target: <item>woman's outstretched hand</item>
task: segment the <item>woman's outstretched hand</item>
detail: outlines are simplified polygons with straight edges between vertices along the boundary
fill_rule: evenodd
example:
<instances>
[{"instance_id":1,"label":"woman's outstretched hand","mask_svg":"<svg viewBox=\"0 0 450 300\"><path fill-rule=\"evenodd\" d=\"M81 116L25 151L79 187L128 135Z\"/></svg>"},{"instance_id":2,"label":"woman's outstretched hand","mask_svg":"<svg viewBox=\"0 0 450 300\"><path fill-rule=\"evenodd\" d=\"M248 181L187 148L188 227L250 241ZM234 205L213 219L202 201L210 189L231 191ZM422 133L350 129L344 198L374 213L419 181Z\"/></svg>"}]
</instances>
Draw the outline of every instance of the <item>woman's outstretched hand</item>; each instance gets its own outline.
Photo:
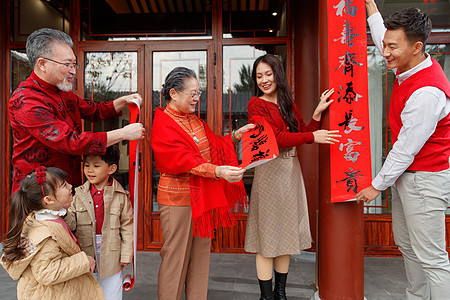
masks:
<instances>
[{"instance_id":1,"label":"woman's outstretched hand","mask_svg":"<svg viewBox=\"0 0 450 300\"><path fill-rule=\"evenodd\" d=\"M220 166L216 167L215 172L216 177L218 178L222 178L231 183L240 181L243 177L244 174L246 170L243 168L231 166L229 166L223 165L225 166Z\"/></svg>"},{"instance_id":2,"label":"woman's outstretched hand","mask_svg":"<svg viewBox=\"0 0 450 300\"><path fill-rule=\"evenodd\" d=\"M339 140L335 139L341 137L342 136L338 134L340 130L318 130L313 132L314 137L314 141L315 143L326 144L333 144L339 142Z\"/></svg>"},{"instance_id":3,"label":"woman's outstretched hand","mask_svg":"<svg viewBox=\"0 0 450 300\"><path fill-rule=\"evenodd\" d=\"M235 141L240 141L242 138L242 134L254 128L255 126L255 124L248 124L240 128L234 132L234 138L237 140Z\"/></svg>"},{"instance_id":4,"label":"woman's outstretched hand","mask_svg":"<svg viewBox=\"0 0 450 300\"><path fill-rule=\"evenodd\" d=\"M324 111L329 107L334 100L329 100L328 102L329 97L334 93L334 88L330 89L328 89L323 92L320 97L319 103L316 108L313 114L313 119L317 121L319 121L321 120L321 116L323 112Z\"/></svg>"}]
</instances>

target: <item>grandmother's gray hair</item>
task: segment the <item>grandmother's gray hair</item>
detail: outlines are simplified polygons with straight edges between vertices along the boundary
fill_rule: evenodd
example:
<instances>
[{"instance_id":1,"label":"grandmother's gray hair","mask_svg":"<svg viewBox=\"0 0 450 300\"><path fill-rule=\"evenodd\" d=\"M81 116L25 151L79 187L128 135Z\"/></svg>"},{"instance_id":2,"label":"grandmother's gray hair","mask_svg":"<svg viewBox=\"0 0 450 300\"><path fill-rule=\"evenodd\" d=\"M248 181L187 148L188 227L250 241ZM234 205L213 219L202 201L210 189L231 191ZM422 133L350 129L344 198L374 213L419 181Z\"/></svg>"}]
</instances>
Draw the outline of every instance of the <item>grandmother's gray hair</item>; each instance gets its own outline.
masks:
<instances>
[{"instance_id":1,"label":"grandmother's gray hair","mask_svg":"<svg viewBox=\"0 0 450 300\"><path fill-rule=\"evenodd\" d=\"M166 76L164 85L163 86L162 94L164 95L164 99L168 102L171 98L170 94L169 94L171 89L175 89L177 91L182 91L184 88L184 84L186 79L189 78L193 78L197 79L196 72L191 69L184 67L176 67Z\"/></svg>"},{"instance_id":2,"label":"grandmother's gray hair","mask_svg":"<svg viewBox=\"0 0 450 300\"><path fill-rule=\"evenodd\" d=\"M42 56L52 54L52 44L58 43L67 45L73 48L73 42L70 36L63 32L58 30L47 28L42 28L31 33L27 39L26 48L27 56L32 67L34 67L38 58Z\"/></svg>"}]
</instances>

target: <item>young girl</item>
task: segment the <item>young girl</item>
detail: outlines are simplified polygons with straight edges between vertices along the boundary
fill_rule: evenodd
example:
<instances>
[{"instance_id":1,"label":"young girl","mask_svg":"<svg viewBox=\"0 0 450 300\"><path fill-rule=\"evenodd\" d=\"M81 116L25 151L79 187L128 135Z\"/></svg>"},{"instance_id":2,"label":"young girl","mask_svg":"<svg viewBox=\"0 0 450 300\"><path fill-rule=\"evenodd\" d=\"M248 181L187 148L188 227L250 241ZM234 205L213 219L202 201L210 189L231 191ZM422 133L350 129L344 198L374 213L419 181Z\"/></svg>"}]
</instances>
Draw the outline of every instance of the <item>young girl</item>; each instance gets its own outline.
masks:
<instances>
[{"instance_id":1,"label":"young girl","mask_svg":"<svg viewBox=\"0 0 450 300\"><path fill-rule=\"evenodd\" d=\"M17 288L18 299L104 299L101 287L92 274L94 267L94 259L81 251L75 238L61 217L72 202L72 187L66 180L68 174L57 168L39 167L23 179L20 185L20 189L13 195L10 205L9 216L9 230L3 245L3 255L0 262L14 280L19 280Z\"/></svg>"},{"instance_id":2,"label":"young girl","mask_svg":"<svg viewBox=\"0 0 450 300\"><path fill-rule=\"evenodd\" d=\"M306 196L300 165L297 156L295 147L307 143L318 143L333 144L339 136L336 131L319 130L321 114L333 101L327 101L334 89L325 91L320 97L320 101L313 115L313 119L308 126L304 123L299 111L292 99L282 62L270 53L260 57L254 62L252 75L255 96L250 99L248 105L248 111L249 119L254 116L263 117L271 126L275 134L280 151L279 157L267 163L256 167L251 195L245 240L245 250L252 253L256 253L256 266L261 292L261 299L286 300L285 289L289 266L290 254L298 254L304 249L310 248L311 242ZM272 293L272 275L275 270L275 288Z\"/></svg>"}]
</instances>

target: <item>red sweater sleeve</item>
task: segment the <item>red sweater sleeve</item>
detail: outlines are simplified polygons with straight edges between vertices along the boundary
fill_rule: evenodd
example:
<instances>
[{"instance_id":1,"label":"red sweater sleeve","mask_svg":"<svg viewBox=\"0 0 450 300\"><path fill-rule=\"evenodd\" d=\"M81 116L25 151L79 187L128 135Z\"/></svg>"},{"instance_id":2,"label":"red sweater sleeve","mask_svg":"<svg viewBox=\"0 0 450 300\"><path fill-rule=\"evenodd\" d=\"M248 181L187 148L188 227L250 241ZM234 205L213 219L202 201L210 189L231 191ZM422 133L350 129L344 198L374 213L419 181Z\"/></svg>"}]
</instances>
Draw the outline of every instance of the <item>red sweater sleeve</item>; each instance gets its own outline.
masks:
<instances>
[{"instance_id":1,"label":"red sweater sleeve","mask_svg":"<svg viewBox=\"0 0 450 300\"><path fill-rule=\"evenodd\" d=\"M314 120L307 126L304 122L296 105L293 106L294 114L298 122L298 126L299 132L293 133L289 132L279 112L278 107L274 104L261 99L257 97L253 97L249 100L248 107L249 120L254 116L259 116L264 118L271 126L276 138L278 145L280 149L293 147L302 145L302 144L314 142L314 136L312 132L319 128L320 123Z\"/></svg>"}]
</instances>

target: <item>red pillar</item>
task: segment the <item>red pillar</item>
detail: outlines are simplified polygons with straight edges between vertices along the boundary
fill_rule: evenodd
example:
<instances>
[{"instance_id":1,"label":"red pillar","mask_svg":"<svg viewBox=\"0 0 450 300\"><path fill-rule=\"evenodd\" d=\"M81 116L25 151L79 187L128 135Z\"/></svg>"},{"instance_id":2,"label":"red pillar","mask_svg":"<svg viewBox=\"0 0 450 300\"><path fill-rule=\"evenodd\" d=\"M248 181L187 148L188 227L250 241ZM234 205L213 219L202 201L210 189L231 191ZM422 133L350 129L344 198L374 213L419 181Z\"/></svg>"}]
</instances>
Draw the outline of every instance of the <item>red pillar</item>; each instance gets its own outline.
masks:
<instances>
[{"instance_id":1,"label":"red pillar","mask_svg":"<svg viewBox=\"0 0 450 300\"><path fill-rule=\"evenodd\" d=\"M296 102L306 123L310 122L319 98L318 68L319 64L318 53L318 3L315 1L291 1L292 43L292 49L293 53L292 58L293 63L292 70L295 79L292 85L294 92ZM308 208L311 231L313 240L312 247L312 251L316 251L317 235L317 212L319 208L319 165L318 148L317 144L305 144L297 148L299 155L299 160L303 171L308 203Z\"/></svg>"},{"instance_id":2,"label":"red pillar","mask_svg":"<svg viewBox=\"0 0 450 300\"><path fill-rule=\"evenodd\" d=\"M364 299L364 230L363 205L355 202L339 203L330 203L331 198L330 181L330 161L329 146L319 146L319 223L318 228L319 233L317 246L319 298L323 300L334 300L347 299L355 300ZM327 16L327 0L319 0L319 87L320 91L327 89L329 80L328 67ZM329 121L328 114L324 114L322 122L322 128L329 128Z\"/></svg>"}]
</instances>

